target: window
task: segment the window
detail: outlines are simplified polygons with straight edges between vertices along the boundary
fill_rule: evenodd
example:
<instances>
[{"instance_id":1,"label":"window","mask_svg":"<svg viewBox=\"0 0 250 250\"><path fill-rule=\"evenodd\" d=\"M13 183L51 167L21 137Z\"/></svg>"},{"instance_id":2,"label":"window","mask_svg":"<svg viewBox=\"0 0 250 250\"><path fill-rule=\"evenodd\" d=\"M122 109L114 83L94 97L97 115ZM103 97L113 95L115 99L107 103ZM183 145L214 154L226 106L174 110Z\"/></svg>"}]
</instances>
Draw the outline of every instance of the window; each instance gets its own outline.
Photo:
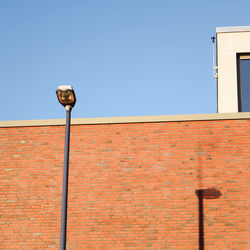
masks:
<instances>
[{"instance_id":1,"label":"window","mask_svg":"<svg viewBox=\"0 0 250 250\"><path fill-rule=\"evenodd\" d=\"M238 54L237 56L238 76L238 98L239 112L250 112L250 54Z\"/></svg>"}]
</instances>

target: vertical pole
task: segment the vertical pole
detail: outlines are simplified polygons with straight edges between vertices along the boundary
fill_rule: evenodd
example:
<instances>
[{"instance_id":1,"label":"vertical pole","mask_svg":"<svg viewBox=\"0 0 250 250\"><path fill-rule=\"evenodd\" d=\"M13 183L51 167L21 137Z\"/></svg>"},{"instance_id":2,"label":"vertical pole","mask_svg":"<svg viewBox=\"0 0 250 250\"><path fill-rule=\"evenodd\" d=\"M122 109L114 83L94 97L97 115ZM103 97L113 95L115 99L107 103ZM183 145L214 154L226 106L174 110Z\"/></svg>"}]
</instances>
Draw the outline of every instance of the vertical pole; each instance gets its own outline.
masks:
<instances>
[{"instance_id":1,"label":"vertical pole","mask_svg":"<svg viewBox=\"0 0 250 250\"><path fill-rule=\"evenodd\" d=\"M60 242L60 250L65 250L66 248L66 241L67 221L67 210L68 190L68 178L69 158L69 153L70 133L70 128L71 110L71 106L67 105L66 108L66 121L65 136L65 140L64 159L63 180L62 195L62 200L61 219L61 223Z\"/></svg>"}]
</instances>

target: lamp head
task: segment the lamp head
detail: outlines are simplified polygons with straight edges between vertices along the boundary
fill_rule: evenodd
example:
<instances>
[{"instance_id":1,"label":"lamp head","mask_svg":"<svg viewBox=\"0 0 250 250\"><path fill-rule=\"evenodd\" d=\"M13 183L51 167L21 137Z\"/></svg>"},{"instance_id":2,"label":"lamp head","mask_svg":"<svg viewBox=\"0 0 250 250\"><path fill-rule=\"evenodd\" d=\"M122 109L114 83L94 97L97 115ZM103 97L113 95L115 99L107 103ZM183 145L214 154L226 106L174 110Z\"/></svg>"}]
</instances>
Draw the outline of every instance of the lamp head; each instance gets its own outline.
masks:
<instances>
[{"instance_id":1,"label":"lamp head","mask_svg":"<svg viewBox=\"0 0 250 250\"><path fill-rule=\"evenodd\" d=\"M73 108L76 102L76 97L73 89L72 86L68 85L61 85L60 87L59 85L56 91L57 96L58 100L64 107L69 106L72 108Z\"/></svg>"}]
</instances>

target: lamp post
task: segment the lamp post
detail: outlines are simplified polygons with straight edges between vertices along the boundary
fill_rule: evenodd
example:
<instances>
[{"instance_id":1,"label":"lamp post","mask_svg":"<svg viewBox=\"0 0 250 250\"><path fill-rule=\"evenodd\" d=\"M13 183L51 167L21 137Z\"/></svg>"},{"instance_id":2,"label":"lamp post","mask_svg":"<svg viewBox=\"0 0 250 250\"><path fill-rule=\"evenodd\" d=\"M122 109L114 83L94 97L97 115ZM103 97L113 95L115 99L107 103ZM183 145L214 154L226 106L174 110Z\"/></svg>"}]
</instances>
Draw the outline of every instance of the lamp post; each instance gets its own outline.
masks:
<instances>
[{"instance_id":1,"label":"lamp post","mask_svg":"<svg viewBox=\"0 0 250 250\"><path fill-rule=\"evenodd\" d=\"M73 89L72 86L64 85L63 86L59 86L56 91L57 97L59 102L65 107L66 111L66 118L65 139L64 160L63 178L62 197L61 221L60 243L60 250L65 250L66 248L66 242L67 220L67 211L68 189L68 177L69 159L69 155L70 133L70 127L71 115L71 111L75 104L76 100L75 94Z\"/></svg>"}]
</instances>

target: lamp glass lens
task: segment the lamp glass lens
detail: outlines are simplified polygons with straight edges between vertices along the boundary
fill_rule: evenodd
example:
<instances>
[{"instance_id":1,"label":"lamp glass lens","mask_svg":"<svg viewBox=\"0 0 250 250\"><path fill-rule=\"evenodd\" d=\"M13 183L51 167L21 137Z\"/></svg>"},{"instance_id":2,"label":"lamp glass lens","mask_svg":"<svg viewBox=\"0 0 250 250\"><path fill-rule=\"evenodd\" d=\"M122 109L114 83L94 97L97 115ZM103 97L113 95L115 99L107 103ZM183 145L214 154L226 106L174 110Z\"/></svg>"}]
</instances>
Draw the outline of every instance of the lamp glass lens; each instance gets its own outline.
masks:
<instances>
[{"instance_id":1,"label":"lamp glass lens","mask_svg":"<svg viewBox=\"0 0 250 250\"><path fill-rule=\"evenodd\" d=\"M64 91L59 91L57 92L58 98L61 104L71 104L75 102L75 97L72 91L71 90L68 90Z\"/></svg>"}]
</instances>

